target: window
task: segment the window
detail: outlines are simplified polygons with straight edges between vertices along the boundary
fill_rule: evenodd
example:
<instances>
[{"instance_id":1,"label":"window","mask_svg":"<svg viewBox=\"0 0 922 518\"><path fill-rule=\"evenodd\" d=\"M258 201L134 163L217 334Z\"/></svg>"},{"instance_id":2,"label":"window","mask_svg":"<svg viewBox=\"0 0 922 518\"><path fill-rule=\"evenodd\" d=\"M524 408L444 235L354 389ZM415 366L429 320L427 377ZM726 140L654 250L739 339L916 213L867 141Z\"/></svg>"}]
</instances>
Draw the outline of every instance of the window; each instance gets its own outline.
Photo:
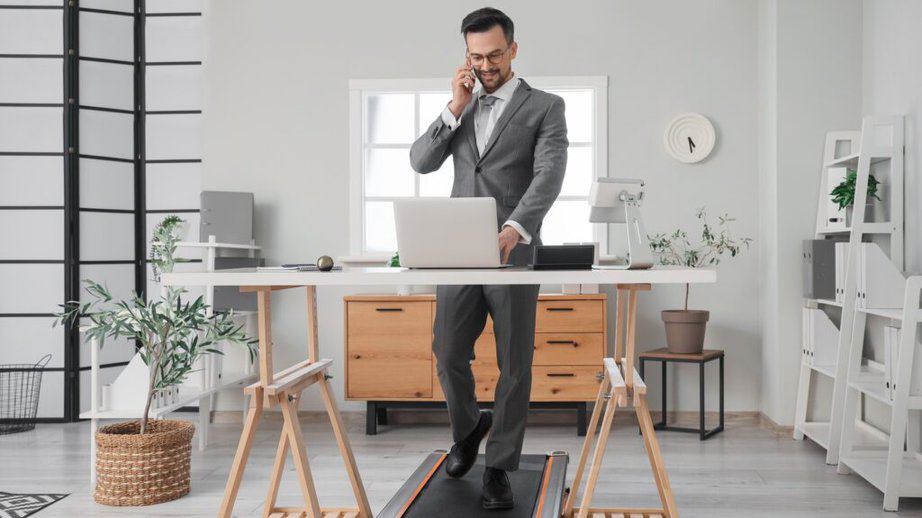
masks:
<instances>
[{"instance_id":1,"label":"window","mask_svg":"<svg viewBox=\"0 0 922 518\"><path fill-rule=\"evenodd\" d=\"M351 220L350 225L352 253L363 255L387 255L397 248L392 206L394 199L423 196L449 196L453 179L453 163L450 157L438 171L425 175L416 174L409 164L409 149L417 137L424 132L451 99L447 78L422 80L355 80L350 82L351 172ZM605 251L606 237L603 226L589 223L588 195L592 180L607 173L607 76L594 77L525 77L531 86L562 96L565 102L569 144L567 170L561 194L546 216L541 231L541 239L547 244L582 241L599 241Z\"/></svg>"}]
</instances>

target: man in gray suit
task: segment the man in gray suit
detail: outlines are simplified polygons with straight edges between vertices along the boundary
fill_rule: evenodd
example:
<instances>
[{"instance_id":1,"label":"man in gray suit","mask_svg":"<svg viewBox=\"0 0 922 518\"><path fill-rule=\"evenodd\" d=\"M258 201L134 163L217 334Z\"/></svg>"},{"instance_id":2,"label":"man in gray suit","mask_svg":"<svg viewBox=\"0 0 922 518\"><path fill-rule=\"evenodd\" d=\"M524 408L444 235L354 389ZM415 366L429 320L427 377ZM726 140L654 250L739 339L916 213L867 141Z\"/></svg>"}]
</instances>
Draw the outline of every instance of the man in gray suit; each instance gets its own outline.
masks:
<instances>
[{"instance_id":1,"label":"man in gray suit","mask_svg":"<svg viewBox=\"0 0 922 518\"><path fill-rule=\"evenodd\" d=\"M496 199L498 239L503 261L522 266L531 262L543 219L560 192L566 168L568 139L562 98L533 88L510 70L518 48L513 38L513 22L499 10L484 7L464 17L461 30L467 46L466 64L458 69L452 81L452 101L411 147L410 159L413 170L423 174L438 170L450 154L455 164L451 197L492 197ZM449 476L462 477L474 465L481 440L493 428L486 446L486 468L483 480L483 507L490 509L513 508L514 498L505 472L517 470L522 447L530 394L536 308L539 286L533 285L438 286L433 348L439 380L446 398L454 443L445 466ZM488 312L493 319L500 376L495 391L494 414L478 410L471 364L474 343L484 328ZM482 88L474 90L475 78L480 80Z\"/></svg>"}]
</instances>

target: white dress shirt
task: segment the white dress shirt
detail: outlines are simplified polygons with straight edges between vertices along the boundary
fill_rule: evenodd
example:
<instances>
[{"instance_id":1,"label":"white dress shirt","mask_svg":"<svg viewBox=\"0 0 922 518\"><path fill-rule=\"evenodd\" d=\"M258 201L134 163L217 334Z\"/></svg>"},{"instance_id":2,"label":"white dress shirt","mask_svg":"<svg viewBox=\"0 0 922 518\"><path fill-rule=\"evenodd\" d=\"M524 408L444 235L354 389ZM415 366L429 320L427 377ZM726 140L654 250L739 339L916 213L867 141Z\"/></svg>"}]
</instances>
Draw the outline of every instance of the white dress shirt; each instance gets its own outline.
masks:
<instances>
[{"instance_id":1,"label":"white dress shirt","mask_svg":"<svg viewBox=\"0 0 922 518\"><path fill-rule=\"evenodd\" d=\"M475 135L479 153L482 154L495 126L496 122L501 116L510 99L522 80L518 77L514 76L492 93L486 94L480 87L472 92L472 96L477 104L472 114L475 122ZM521 236L520 243L529 244L533 237L517 222L509 219L502 225L514 228ZM453 132L461 122L460 118L456 118L447 105L441 116L443 121ZM483 104L482 99L487 96L492 96L496 98L492 106L488 115L480 117Z\"/></svg>"}]
</instances>

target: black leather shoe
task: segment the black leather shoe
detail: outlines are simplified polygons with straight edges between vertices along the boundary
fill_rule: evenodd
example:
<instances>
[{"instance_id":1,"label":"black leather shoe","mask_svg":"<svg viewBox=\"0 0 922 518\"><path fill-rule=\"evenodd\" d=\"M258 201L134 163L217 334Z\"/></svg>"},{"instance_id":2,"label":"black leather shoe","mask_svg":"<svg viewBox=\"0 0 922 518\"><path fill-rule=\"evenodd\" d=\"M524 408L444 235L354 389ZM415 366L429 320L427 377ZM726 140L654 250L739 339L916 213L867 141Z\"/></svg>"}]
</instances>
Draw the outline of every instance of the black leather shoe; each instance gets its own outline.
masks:
<instances>
[{"instance_id":1,"label":"black leather shoe","mask_svg":"<svg viewBox=\"0 0 922 518\"><path fill-rule=\"evenodd\" d=\"M492 412L488 411L481 411L477 426L465 439L454 444L451 448L446 461L446 473L453 478L461 478L474 466L481 441L486 436L492 425Z\"/></svg>"},{"instance_id":2,"label":"black leather shoe","mask_svg":"<svg viewBox=\"0 0 922 518\"><path fill-rule=\"evenodd\" d=\"M486 467L483 478L482 504L483 508L492 510L499 509L510 509L514 507L514 497L506 472L497 468Z\"/></svg>"}]
</instances>

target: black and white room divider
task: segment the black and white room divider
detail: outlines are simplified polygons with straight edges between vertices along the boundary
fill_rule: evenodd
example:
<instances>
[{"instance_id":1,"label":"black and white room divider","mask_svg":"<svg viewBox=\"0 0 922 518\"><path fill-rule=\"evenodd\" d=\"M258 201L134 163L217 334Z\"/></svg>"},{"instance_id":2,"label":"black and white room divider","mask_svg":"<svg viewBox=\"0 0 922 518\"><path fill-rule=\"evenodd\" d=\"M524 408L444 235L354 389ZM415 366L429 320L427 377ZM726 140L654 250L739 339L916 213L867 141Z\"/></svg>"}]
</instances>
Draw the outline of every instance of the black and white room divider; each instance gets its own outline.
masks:
<instances>
[{"instance_id":1,"label":"black and white room divider","mask_svg":"<svg viewBox=\"0 0 922 518\"><path fill-rule=\"evenodd\" d=\"M51 328L52 314L61 302L81 296L80 279L89 278L106 283L116 297L127 297L133 290L157 293L160 288L148 283L147 255L150 230L168 213L179 213L190 222L188 240L198 240L198 197L201 187L200 161L201 75L200 1L187 0L0 0L0 243L0 363L29 363L50 352L54 357L44 375L39 415L43 420L73 420L88 407L89 354L75 329ZM129 343L109 343L101 350L101 382L112 380L133 354Z\"/></svg>"}]
</instances>

